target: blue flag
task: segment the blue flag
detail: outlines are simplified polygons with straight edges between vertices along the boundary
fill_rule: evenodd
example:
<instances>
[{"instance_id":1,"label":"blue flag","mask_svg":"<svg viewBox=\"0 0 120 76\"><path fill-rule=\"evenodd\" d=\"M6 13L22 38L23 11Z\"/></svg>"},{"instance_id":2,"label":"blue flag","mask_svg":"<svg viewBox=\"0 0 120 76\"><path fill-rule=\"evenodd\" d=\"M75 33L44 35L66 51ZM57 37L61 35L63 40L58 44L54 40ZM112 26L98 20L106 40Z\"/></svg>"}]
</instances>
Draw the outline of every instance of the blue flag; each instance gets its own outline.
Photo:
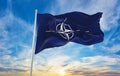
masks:
<instances>
[{"instance_id":1,"label":"blue flag","mask_svg":"<svg viewBox=\"0 0 120 76\"><path fill-rule=\"evenodd\" d=\"M100 24L99 22L102 15L102 13L101 12L95 13L97 14L90 15L80 12L69 12L71 13L67 13L59 15L54 15L56 16L49 14L37 14L37 39L36 43L35 54L36 54L45 49L50 48L62 46L68 43L69 42L74 42L80 44L86 45L90 45L98 43L103 41L104 37L104 33L102 32L100 28Z\"/></svg>"}]
</instances>

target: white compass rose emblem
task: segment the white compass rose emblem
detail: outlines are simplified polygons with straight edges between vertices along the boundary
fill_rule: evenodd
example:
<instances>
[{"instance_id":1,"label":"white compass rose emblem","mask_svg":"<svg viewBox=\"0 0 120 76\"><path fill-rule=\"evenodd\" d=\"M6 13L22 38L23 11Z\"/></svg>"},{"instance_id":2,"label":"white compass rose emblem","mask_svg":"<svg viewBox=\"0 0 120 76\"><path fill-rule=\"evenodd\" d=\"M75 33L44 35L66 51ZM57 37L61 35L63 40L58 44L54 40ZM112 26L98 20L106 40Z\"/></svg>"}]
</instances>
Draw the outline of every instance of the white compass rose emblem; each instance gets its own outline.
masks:
<instances>
[{"instance_id":1,"label":"white compass rose emblem","mask_svg":"<svg viewBox=\"0 0 120 76\"><path fill-rule=\"evenodd\" d=\"M62 38L63 37L65 39L69 40L74 37L74 32L70 26L71 25L63 23L68 19L66 18L63 22L58 24L56 27L57 34L58 32Z\"/></svg>"}]
</instances>

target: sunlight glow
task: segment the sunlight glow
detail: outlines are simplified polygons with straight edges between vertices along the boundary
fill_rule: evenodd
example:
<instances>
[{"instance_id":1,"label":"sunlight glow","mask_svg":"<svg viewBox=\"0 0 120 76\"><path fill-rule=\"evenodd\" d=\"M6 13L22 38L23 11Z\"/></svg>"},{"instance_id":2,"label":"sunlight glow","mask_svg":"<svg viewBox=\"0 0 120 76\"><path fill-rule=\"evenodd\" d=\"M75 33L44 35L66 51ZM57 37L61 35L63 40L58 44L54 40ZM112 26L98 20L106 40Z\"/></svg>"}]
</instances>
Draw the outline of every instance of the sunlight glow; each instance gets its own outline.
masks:
<instances>
[{"instance_id":1,"label":"sunlight glow","mask_svg":"<svg viewBox=\"0 0 120 76\"><path fill-rule=\"evenodd\" d=\"M58 73L61 75L65 75L65 71L64 70L60 70Z\"/></svg>"}]
</instances>

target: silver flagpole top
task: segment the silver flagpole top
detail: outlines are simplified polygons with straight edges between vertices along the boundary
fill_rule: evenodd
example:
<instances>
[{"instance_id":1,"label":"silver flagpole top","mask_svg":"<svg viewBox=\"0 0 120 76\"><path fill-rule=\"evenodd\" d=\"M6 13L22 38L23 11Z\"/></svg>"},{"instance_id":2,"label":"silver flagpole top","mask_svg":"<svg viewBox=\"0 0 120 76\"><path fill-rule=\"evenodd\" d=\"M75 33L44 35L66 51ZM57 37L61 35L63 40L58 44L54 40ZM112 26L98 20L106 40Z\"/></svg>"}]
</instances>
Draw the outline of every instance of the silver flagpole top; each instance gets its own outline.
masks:
<instances>
[{"instance_id":1,"label":"silver flagpole top","mask_svg":"<svg viewBox=\"0 0 120 76\"><path fill-rule=\"evenodd\" d=\"M35 12L38 12L37 8L36 10L35 8Z\"/></svg>"}]
</instances>

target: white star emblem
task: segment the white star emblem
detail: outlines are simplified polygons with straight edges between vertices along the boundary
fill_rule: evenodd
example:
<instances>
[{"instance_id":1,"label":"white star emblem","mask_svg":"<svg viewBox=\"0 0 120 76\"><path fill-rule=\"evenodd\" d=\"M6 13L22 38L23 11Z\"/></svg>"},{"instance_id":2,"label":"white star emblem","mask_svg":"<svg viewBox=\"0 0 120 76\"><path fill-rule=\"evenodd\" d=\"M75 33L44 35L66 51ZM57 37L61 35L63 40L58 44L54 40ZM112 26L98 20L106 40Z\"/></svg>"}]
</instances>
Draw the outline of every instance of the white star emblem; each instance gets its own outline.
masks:
<instances>
[{"instance_id":1,"label":"white star emblem","mask_svg":"<svg viewBox=\"0 0 120 76\"><path fill-rule=\"evenodd\" d=\"M63 37L64 39L71 40L69 39L73 38L74 34L74 32L70 26L71 25L67 24L63 23L67 20L65 18L64 22L60 23L56 26L56 30L58 34L59 33L61 37Z\"/></svg>"}]
</instances>

